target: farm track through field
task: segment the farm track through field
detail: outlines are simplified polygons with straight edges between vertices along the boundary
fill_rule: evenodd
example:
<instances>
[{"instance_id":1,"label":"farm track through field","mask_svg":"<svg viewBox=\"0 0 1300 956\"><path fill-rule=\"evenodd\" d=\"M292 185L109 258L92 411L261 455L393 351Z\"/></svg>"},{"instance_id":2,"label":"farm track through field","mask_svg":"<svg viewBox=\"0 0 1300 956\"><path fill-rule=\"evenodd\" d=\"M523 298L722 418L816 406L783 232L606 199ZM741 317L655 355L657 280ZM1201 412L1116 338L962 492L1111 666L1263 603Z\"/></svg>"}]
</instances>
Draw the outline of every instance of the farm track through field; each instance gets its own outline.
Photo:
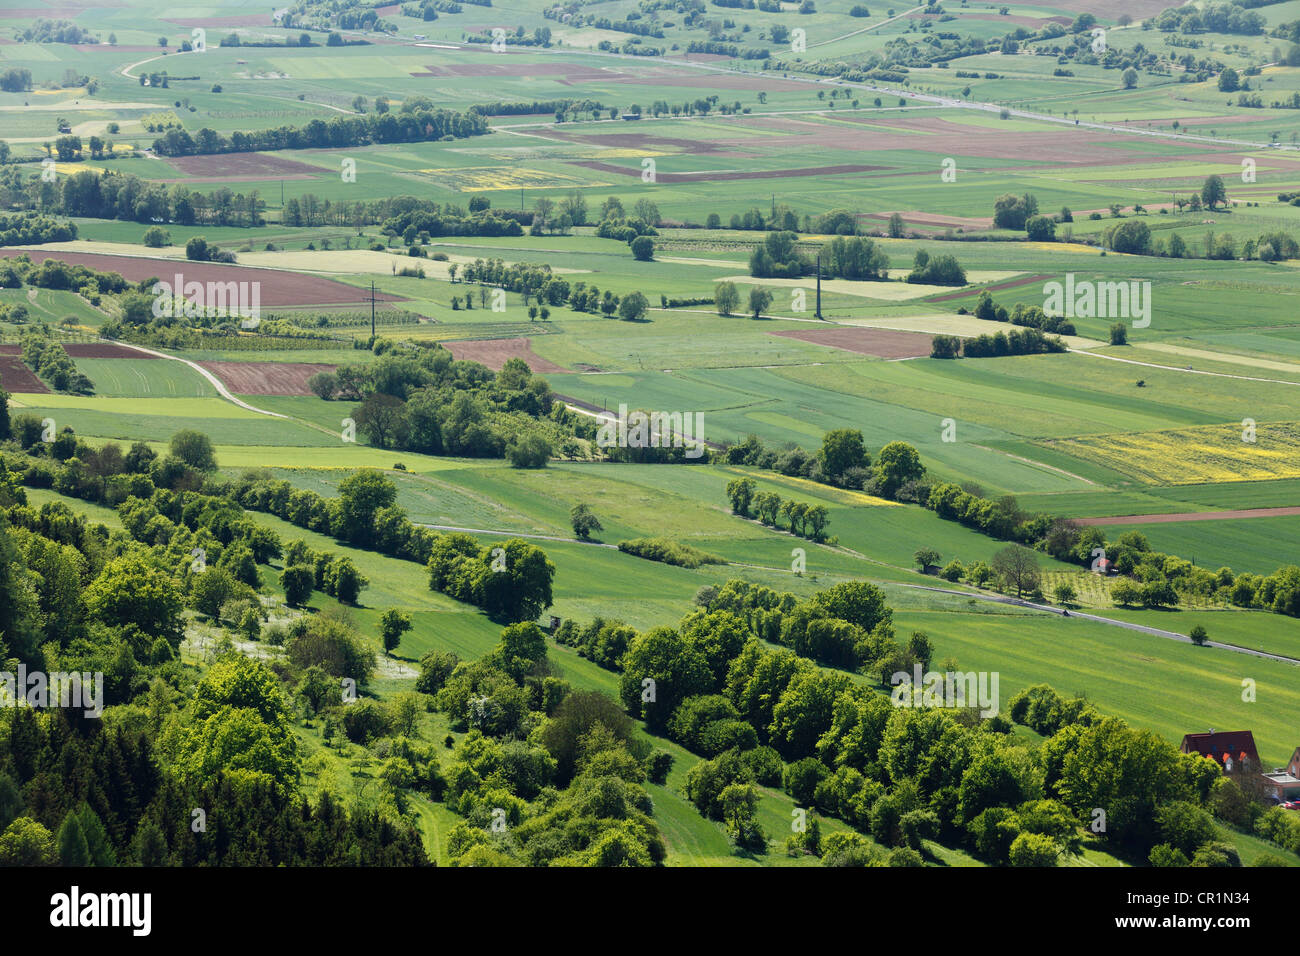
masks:
<instances>
[{"instance_id":1,"label":"farm track through field","mask_svg":"<svg viewBox=\"0 0 1300 956\"><path fill-rule=\"evenodd\" d=\"M1152 514L1077 518L1071 519L1077 524L1085 526L1147 524L1206 521L1213 520L1279 517L1300 515L1300 506L1284 506L1280 507L1187 513L1160 513Z\"/></svg>"},{"instance_id":2,"label":"farm track through field","mask_svg":"<svg viewBox=\"0 0 1300 956\"><path fill-rule=\"evenodd\" d=\"M287 420L300 421L287 415L258 408L241 400L231 393L216 375L204 368L197 362L170 355L141 346L127 343L119 343L124 347L151 357L178 361L192 368L213 385L221 397L244 409L263 415ZM319 426L311 426L323 431L329 431Z\"/></svg>"},{"instance_id":3,"label":"farm track through field","mask_svg":"<svg viewBox=\"0 0 1300 956\"><path fill-rule=\"evenodd\" d=\"M1085 355L1142 367L1216 377L1255 382L1296 386L1300 386L1300 381L1282 380L1194 369L1189 367L1177 367L1101 354L1089 350L1079 349L1068 349L1071 354Z\"/></svg>"},{"instance_id":4,"label":"farm track through field","mask_svg":"<svg viewBox=\"0 0 1300 956\"><path fill-rule=\"evenodd\" d=\"M1003 451L980 444L973 444L972 447L979 448L1032 466L1046 469L1066 477L1080 481L1087 485L1096 486L1097 483L1084 477L1055 466L1050 465L1022 456Z\"/></svg>"},{"instance_id":5,"label":"farm track through field","mask_svg":"<svg viewBox=\"0 0 1300 956\"><path fill-rule=\"evenodd\" d=\"M1069 611L1049 605L1039 604L1007 596L968 592L923 585L897 584L902 587L961 596L974 599L1037 610L1063 617L1078 618L1184 643L1193 643L1190 637L1176 632L1080 611ZM1205 646L1212 647L1281 662L1300 665L1300 659L1270 653L1221 642L1207 641Z\"/></svg>"},{"instance_id":6,"label":"farm track through field","mask_svg":"<svg viewBox=\"0 0 1300 956\"><path fill-rule=\"evenodd\" d=\"M1007 596L891 581L883 583L915 590L946 594L991 603L995 603L1037 611L1063 617L1076 618L1121 628L1182 643L1192 643L1190 637L1176 632L1081 611L1072 611ZM617 550L617 545L556 535L549 535L492 529L424 524L418 525L435 530L580 544ZM1300 659L1270 653L1223 642L1207 641L1205 646L1284 663L1300 665ZM788 573L787 568L728 561L727 565L754 569ZM899 566L868 558L851 549L839 548L873 563L901 570Z\"/></svg>"}]
</instances>

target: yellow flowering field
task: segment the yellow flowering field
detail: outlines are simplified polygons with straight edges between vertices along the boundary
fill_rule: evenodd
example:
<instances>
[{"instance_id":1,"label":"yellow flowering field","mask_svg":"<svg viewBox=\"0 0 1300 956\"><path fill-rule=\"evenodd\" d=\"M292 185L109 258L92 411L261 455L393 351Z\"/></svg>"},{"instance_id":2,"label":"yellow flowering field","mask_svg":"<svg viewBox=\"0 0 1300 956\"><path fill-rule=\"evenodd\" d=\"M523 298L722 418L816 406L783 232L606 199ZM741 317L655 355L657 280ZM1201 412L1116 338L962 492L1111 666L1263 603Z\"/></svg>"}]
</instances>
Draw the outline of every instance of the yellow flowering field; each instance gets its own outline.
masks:
<instances>
[{"instance_id":1,"label":"yellow flowering field","mask_svg":"<svg viewBox=\"0 0 1300 956\"><path fill-rule=\"evenodd\" d=\"M1108 467L1146 483L1155 484L1183 484L1262 480L1300 477L1300 422L1260 423L1252 429L1244 422L1147 432L1101 435L1046 441L1041 444Z\"/></svg>"}]
</instances>

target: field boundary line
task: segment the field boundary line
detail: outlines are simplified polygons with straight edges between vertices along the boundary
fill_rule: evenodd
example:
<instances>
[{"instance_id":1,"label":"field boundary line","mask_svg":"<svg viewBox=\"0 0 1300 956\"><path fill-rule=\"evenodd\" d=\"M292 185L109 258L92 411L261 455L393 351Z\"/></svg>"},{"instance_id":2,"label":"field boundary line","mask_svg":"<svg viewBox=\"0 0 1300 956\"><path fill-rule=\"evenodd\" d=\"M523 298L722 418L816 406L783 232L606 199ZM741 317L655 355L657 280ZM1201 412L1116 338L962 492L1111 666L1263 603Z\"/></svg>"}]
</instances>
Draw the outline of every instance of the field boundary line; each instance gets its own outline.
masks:
<instances>
[{"instance_id":1,"label":"field boundary line","mask_svg":"<svg viewBox=\"0 0 1300 956\"><path fill-rule=\"evenodd\" d=\"M111 343L160 358L177 361L190 366L213 385L221 397L240 407L255 413L291 421L301 421L288 415L258 408L234 396L219 378L196 362L130 343L117 341ZM100 338L101 342L109 343L110 340Z\"/></svg>"},{"instance_id":2,"label":"field boundary line","mask_svg":"<svg viewBox=\"0 0 1300 956\"><path fill-rule=\"evenodd\" d=\"M1173 512L1142 514L1075 518L1070 520L1084 526L1170 523L1294 516L1300 514L1300 506L1280 506L1271 508L1235 509L1216 511L1188 512Z\"/></svg>"},{"instance_id":3,"label":"field boundary line","mask_svg":"<svg viewBox=\"0 0 1300 956\"><path fill-rule=\"evenodd\" d=\"M989 446L972 443L972 447L980 448L993 453L998 454L1023 463L1040 467L1083 482L1088 485L1096 487L1098 483L1063 469L1032 459L996 449Z\"/></svg>"}]
</instances>

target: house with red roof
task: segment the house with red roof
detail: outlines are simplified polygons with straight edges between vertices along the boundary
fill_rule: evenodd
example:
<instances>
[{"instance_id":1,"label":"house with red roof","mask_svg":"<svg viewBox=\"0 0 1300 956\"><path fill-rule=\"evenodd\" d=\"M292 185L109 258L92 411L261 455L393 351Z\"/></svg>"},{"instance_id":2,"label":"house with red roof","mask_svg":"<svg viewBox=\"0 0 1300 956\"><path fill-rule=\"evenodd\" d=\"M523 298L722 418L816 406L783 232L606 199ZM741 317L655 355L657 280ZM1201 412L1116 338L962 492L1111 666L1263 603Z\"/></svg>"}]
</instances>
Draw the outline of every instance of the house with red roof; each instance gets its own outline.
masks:
<instances>
[{"instance_id":1,"label":"house with red roof","mask_svg":"<svg viewBox=\"0 0 1300 956\"><path fill-rule=\"evenodd\" d=\"M1217 732L1212 728L1206 733L1184 735L1180 749L1184 753L1197 753L1218 763L1226 774L1258 772L1261 766L1252 731Z\"/></svg>"}]
</instances>

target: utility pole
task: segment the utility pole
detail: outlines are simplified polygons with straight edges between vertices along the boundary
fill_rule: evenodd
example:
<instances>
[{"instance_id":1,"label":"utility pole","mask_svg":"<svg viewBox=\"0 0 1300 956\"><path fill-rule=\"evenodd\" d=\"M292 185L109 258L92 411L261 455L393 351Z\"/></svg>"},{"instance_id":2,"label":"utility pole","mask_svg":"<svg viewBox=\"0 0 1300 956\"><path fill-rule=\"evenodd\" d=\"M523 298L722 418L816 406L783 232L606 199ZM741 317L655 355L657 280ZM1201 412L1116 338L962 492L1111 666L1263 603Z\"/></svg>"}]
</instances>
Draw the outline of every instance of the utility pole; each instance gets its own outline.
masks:
<instances>
[{"instance_id":1,"label":"utility pole","mask_svg":"<svg viewBox=\"0 0 1300 956\"><path fill-rule=\"evenodd\" d=\"M817 275L816 298L816 309L815 316L818 320L823 318L821 310L821 252L819 249L817 257Z\"/></svg>"}]
</instances>

